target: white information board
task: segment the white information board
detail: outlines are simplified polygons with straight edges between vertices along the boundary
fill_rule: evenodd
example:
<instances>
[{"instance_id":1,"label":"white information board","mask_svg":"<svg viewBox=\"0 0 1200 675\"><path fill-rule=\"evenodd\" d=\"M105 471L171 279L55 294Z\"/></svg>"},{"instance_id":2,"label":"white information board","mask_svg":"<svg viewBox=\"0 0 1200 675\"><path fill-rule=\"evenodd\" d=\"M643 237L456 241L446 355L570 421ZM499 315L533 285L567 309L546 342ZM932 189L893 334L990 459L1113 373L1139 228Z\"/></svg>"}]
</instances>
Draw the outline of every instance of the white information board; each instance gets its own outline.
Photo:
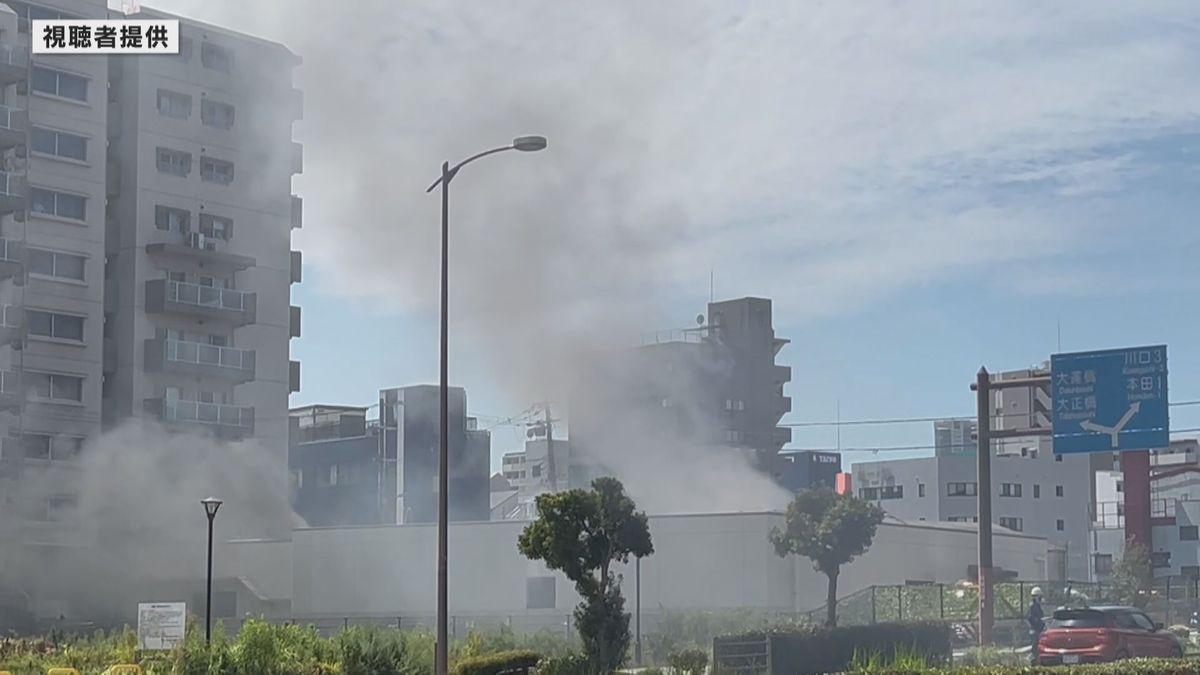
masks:
<instances>
[{"instance_id":1,"label":"white information board","mask_svg":"<svg viewBox=\"0 0 1200 675\"><path fill-rule=\"evenodd\" d=\"M178 645L182 645L185 637L187 616L185 603L138 603L138 623L137 628L140 650L169 650Z\"/></svg>"}]
</instances>

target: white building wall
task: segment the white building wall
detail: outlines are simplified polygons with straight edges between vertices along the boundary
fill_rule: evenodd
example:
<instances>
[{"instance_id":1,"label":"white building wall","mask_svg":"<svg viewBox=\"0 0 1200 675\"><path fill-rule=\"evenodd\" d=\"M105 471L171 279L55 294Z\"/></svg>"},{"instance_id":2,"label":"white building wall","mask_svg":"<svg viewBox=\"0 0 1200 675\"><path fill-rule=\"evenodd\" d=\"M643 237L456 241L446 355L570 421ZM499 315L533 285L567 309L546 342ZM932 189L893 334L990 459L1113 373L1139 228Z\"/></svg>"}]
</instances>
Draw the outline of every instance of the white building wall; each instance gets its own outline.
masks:
<instances>
[{"instance_id":1,"label":"white building wall","mask_svg":"<svg viewBox=\"0 0 1200 675\"><path fill-rule=\"evenodd\" d=\"M728 514L650 517L655 553L641 564L642 608L685 610L748 609L786 611L815 609L825 602L826 581L805 558L776 556L768 538L771 528L783 524L783 514ZM435 526L403 526L295 530L292 547L292 611L297 616L425 616L435 612ZM564 615L579 602L571 582L520 555L515 542L527 522L499 521L487 523L451 524L449 541L450 611L458 615ZM950 584L964 579L976 558L976 536L973 526L907 525L890 522L880 526L873 548L843 570L839 593L842 597L873 584L890 584L916 580ZM1045 573L1046 541L1032 537L997 532L995 550L997 564L1018 572L1023 579L1040 579ZM526 583L528 578L555 576L555 605L553 609L526 609ZM271 565L259 564L246 574L230 569L226 574L244 576L257 587L279 588L279 582L259 582L253 574L273 574ZM636 574L632 563L614 570L623 577L627 598L631 598ZM285 554L276 550L277 566L286 565Z\"/></svg>"}]
</instances>

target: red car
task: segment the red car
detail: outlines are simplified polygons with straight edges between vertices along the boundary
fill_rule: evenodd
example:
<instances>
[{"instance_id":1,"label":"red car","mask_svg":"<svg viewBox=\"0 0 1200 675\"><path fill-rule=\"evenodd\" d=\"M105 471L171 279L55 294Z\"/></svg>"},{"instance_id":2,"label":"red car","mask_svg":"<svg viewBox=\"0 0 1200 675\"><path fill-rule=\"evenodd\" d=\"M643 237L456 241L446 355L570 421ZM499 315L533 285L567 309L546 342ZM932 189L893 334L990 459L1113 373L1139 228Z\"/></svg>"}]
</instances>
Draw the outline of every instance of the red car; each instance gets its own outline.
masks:
<instances>
[{"instance_id":1,"label":"red car","mask_svg":"<svg viewBox=\"0 0 1200 675\"><path fill-rule=\"evenodd\" d=\"M1049 665L1108 662L1136 657L1158 657L1181 658L1184 653L1182 644L1175 636L1153 621L1142 611L1132 607L1107 606L1082 608L1059 608L1050 618L1037 646L1038 664Z\"/></svg>"}]
</instances>

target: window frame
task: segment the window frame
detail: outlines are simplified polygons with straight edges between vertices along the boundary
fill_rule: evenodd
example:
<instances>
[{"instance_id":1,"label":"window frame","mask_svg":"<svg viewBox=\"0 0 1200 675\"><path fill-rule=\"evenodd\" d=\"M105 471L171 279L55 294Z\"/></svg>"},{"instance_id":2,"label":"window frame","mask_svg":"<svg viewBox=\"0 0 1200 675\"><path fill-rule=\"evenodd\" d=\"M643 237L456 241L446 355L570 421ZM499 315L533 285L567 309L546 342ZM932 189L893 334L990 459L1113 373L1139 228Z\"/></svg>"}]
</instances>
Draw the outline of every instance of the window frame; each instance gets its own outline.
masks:
<instances>
[{"instance_id":1,"label":"window frame","mask_svg":"<svg viewBox=\"0 0 1200 675\"><path fill-rule=\"evenodd\" d=\"M163 146L156 146L156 168L159 173L182 178L186 178L190 176L192 165L192 153L185 151ZM175 162L171 161L164 162L164 158L171 160L173 155L175 159L185 160L180 172L175 170Z\"/></svg>"},{"instance_id":2,"label":"window frame","mask_svg":"<svg viewBox=\"0 0 1200 675\"><path fill-rule=\"evenodd\" d=\"M190 119L194 106L194 99L192 95L174 90L162 88L157 88L156 93L156 107L160 117L164 117L181 121L185 121ZM172 107L170 104L173 98L179 103L186 103L186 109L185 114L181 115L171 114ZM168 104L165 111L163 104L165 100Z\"/></svg>"},{"instance_id":3,"label":"window frame","mask_svg":"<svg viewBox=\"0 0 1200 675\"><path fill-rule=\"evenodd\" d=\"M85 164L89 163L90 136L68 131L37 125L31 125L29 143L29 148L31 155L48 159L63 160L74 163ZM61 153L63 136L81 141L83 150L82 157L73 156ZM41 150L37 148L37 138L39 133L52 135L54 148L52 151Z\"/></svg>"},{"instance_id":4,"label":"window frame","mask_svg":"<svg viewBox=\"0 0 1200 675\"><path fill-rule=\"evenodd\" d=\"M29 92L36 95L81 105L90 105L90 90L91 78L80 74L55 68L35 64L31 66L29 85ZM62 84L63 76L76 79L83 83L83 98L78 98L74 96L69 96L62 93ZM38 79L38 70L53 74L55 78L54 92L50 92L36 87L36 83Z\"/></svg>"},{"instance_id":5,"label":"window frame","mask_svg":"<svg viewBox=\"0 0 1200 675\"><path fill-rule=\"evenodd\" d=\"M202 182L219 185L231 185L235 179L235 163L231 161L218 158L206 155L201 155L199 164L200 166L200 174ZM215 178L222 174L216 170L219 167L228 167L228 180L219 180Z\"/></svg>"},{"instance_id":6,"label":"window frame","mask_svg":"<svg viewBox=\"0 0 1200 675\"><path fill-rule=\"evenodd\" d=\"M236 107L232 104L207 97L201 98L201 120L202 126L222 130L232 130L236 122ZM219 115L214 116L213 112L218 110L227 111L227 116L228 124L216 123L224 118Z\"/></svg>"},{"instance_id":7,"label":"window frame","mask_svg":"<svg viewBox=\"0 0 1200 675\"><path fill-rule=\"evenodd\" d=\"M38 402L79 405L83 404L85 376L62 373L25 370L26 377L30 376L45 377L47 386L48 395L43 395L39 392L29 397ZM59 379L76 381L80 398L63 398L55 396L55 382ZM23 389L29 393L28 382L22 382Z\"/></svg>"},{"instance_id":8,"label":"window frame","mask_svg":"<svg viewBox=\"0 0 1200 675\"><path fill-rule=\"evenodd\" d=\"M37 186L29 186L29 213L31 217L45 218L53 220L59 220L75 224L87 224L87 209L89 196L64 191L56 189ZM60 213L60 197L66 197L79 199L82 206L82 217L77 217ZM33 206L36 192L42 192L52 197L53 207L51 211L37 211Z\"/></svg>"},{"instance_id":9,"label":"window frame","mask_svg":"<svg viewBox=\"0 0 1200 675\"><path fill-rule=\"evenodd\" d=\"M26 247L27 263L30 276L45 280L65 283L86 284L87 262L88 258L86 255L32 246ZM57 273L59 266L58 261L60 257L79 259L81 271L79 277L62 275ZM33 257L34 253L43 254L49 254L51 258L51 272L47 274L42 272L34 271Z\"/></svg>"},{"instance_id":10,"label":"window frame","mask_svg":"<svg viewBox=\"0 0 1200 675\"><path fill-rule=\"evenodd\" d=\"M86 316L62 312L32 308L26 308L26 318L27 330L31 339L65 343L75 345L85 344L86 338ZM80 338L64 337L56 334L56 327L61 319L79 319ZM50 317L50 334L33 333L34 315L44 315Z\"/></svg>"}]
</instances>

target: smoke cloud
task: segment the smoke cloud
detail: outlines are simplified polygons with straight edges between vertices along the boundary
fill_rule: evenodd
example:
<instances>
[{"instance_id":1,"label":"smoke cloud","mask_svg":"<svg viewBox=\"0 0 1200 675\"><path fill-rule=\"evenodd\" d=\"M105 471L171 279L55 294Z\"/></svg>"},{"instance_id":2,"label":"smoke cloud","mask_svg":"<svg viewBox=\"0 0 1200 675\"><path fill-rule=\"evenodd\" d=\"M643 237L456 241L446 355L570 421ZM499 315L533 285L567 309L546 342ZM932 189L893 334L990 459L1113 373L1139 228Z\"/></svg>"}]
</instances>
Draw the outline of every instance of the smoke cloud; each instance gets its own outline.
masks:
<instances>
[{"instance_id":1,"label":"smoke cloud","mask_svg":"<svg viewBox=\"0 0 1200 675\"><path fill-rule=\"evenodd\" d=\"M32 463L8 497L20 510L0 510L8 518L17 513L36 519L25 530L26 541L39 541L39 521L49 520L43 532L74 544L66 547L48 546L6 547L0 559L0 590L22 591L34 597L70 597L72 617L129 616L138 597L145 599L153 584L202 580L205 574L207 518L199 500L216 495L224 500L214 527L219 539L288 537L292 528L303 524L292 512L280 456L254 442L220 443L195 436L171 434L154 425L131 422L88 442L77 462L45 462L39 472ZM75 495L78 501L56 501L64 495ZM16 525L12 520L0 523L0 530Z\"/></svg>"}]
</instances>

